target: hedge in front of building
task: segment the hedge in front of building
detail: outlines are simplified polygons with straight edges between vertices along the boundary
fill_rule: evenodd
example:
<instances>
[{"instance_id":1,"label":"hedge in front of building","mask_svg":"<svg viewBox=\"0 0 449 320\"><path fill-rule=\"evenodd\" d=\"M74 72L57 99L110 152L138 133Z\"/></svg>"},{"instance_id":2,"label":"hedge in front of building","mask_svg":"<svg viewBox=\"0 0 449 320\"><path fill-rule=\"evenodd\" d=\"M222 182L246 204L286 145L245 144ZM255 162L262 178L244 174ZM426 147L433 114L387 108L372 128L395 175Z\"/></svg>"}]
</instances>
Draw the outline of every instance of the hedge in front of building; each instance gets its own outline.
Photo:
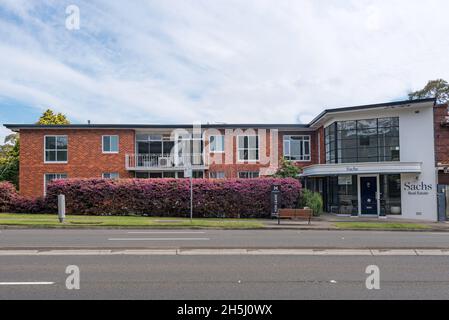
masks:
<instances>
[{"instance_id":1,"label":"hedge in front of building","mask_svg":"<svg viewBox=\"0 0 449 320\"><path fill-rule=\"evenodd\" d=\"M183 217L188 216L190 211L190 179L122 179L118 180L98 179L68 179L66 180L56 180L48 185L46 202L49 209L53 212L57 212L57 196L63 193L66 197L67 214L116 215L137 215ZM193 204L195 217L217 217L266 218L270 217L270 198L271 186L276 183L282 186L282 207L296 207L301 186L298 180L290 178L258 178L256 179L193 179Z\"/></svg>"},{"instance_id":2,"label":"hedge in front of building","mask_svg":"<svg viewBox=\"0 0 449 320\"><path fill-rule=\"evenodd\" d=\"M41 197L37 198L28 198L24 197L17 193L15 186L9 182L0 182L0 212L19 213L46 213L48 210L45 200Z\"/></svg>"}]
</instances>

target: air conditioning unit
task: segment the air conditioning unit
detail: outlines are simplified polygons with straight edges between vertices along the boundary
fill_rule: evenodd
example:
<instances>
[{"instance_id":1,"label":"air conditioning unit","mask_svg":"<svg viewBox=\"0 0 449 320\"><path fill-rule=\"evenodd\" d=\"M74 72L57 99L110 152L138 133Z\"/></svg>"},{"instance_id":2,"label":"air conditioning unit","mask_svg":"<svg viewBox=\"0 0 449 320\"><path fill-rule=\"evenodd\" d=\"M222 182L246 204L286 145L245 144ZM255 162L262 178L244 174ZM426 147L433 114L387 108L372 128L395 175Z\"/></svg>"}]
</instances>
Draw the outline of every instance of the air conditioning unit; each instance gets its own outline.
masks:
<instances>
[{"instance_id":1,"label":"air conditioning unit","mask_svg":"<svg viewBox=\"0 0 449 320\"><path fill-rule=\"evenodd\" d=\"M173 162L171 158L169 157L160 157L158 160L158 166L161 167L171 167L173 164Z\"/></svg>"}]
</instances>

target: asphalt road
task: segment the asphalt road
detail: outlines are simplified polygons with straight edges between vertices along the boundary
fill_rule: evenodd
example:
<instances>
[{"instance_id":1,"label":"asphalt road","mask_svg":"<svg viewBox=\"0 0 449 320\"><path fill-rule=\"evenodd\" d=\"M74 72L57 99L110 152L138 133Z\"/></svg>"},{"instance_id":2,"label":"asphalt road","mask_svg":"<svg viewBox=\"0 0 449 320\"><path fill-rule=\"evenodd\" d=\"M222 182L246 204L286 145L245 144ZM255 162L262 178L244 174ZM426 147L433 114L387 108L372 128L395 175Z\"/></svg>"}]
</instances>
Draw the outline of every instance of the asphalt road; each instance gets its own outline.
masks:
<instances>
[{"instance_id":1,"label":"asphalt road","mask_svg":"<svg viewBox=\"0 0 449 320\"><path fill-rule=\"evenodd\" d=\"M449 257L403 257L399 256L387 257L350 257L270 256L70 256L41 257L12 256L0 258L0 299L178 299L262 299L449 299ZM365 272L366 266L375 264L380 268L380 289L368 290L364 284L367 276ZM68 290L65 286L66 277L65 270L68 265L77 265L80 270L80 290ZM13 282L49 282L52 284L6 284Z\"/></svg>"},{"instance_id":2,"label":"asphalt road","mask_svg":"<svg viewBox=\"0 0 449 320\"><path fill-rule=\"evenodd\" d=\"M449 233L419 232L328 231L259 230L63 230L0 229L0 299L238 299L449 299L449 255L447 251L442 255L413 255L416 249L449 249ZM261 255L245 254L225 254L219 250L226 248L247 248L252 250L257 248L288 249L329 249L330 255L279 254L267 253ZM353 253L338 255L337 250L374 248L412 248L412 254L402 255L399 249L391 255L357 255ZM141 249L175 249L197 251L201 248L210 248L207 254L182 255L142 254ZM366 275L365 270L368 265L377 265L380 270L380 290L368 290L365 285ZM65 285L67 275L65 271L68 265L77 265L80 270L80 290L68 290ZM95 249L112 249L112 254L95 253L79 255L65 252L54 255L48 252L66 249ZM116 254L116 250L133 250L141 251L130 255ZM39 253L25 254L27 250L35 249Z\"/></svg>"},{"instance_id":3,"label":"asphalt road","mask_svg":"<svg viewBox=\"0 0 449 320\"><path fill-rule=\"evenodd\" d=\"M445 248L449 248L449 233L421 232L357 231L317 231L309 230L305 231L285 230L150 230L74 230L48 229L25 229L17 230L7 229L0 231L0 249L23 248Z\"/></svg>"}]
</instances>

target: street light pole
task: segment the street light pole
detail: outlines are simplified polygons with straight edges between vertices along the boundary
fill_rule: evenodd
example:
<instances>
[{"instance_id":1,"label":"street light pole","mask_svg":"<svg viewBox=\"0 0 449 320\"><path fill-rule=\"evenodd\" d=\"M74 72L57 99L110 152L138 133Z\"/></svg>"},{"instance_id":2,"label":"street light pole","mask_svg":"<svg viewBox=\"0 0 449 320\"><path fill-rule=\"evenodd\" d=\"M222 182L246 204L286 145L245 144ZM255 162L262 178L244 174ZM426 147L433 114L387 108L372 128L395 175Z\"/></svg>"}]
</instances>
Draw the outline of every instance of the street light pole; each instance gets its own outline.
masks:
<instances>
[{"instance_id":1,"label":"street light pole","mask_svg":"<svg viewBox=\"0 0 449 320\"><path fill-rule=\"evenodd\" d=\"M192 174L190 174L190 216L191 222L193 219L193 183Z\"/></svg>"},{"instance_id":2,"label":"street light pole","mask_svg":"<svg viewBox=\"0 0 449 320\"><path fill-rule=\"evenodd\" d=\"M185 170L184 173L184 177L189 177L190 187L190 219L192 222L193 218L193 176L193 169L192 171L191 165L188 165Z\"/></svg>"}]
</instances>

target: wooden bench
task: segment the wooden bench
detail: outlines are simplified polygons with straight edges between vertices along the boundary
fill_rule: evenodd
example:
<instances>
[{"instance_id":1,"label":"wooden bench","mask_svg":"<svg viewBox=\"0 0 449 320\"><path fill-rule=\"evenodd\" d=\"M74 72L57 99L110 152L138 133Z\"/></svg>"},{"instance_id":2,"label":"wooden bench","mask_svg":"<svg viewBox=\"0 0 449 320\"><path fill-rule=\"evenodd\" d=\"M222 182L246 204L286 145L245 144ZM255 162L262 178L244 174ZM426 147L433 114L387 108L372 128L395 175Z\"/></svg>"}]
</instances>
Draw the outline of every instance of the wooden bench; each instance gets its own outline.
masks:
<instances>
[{"instance_id":1,"label":"wooden bench","mask_svg":"<svg viewBox=\"0 0 449 320\"><path fill-rule=\"evenodd\" d=\"M311 220L313 213L311 209L294 209L285 208L283 209L279 209L278 216L278 224L280 224L280 219L287 219L285 218L294 219L303 219L308 220L308 224L311 224Z\"/></svg>"}]
</instances>

